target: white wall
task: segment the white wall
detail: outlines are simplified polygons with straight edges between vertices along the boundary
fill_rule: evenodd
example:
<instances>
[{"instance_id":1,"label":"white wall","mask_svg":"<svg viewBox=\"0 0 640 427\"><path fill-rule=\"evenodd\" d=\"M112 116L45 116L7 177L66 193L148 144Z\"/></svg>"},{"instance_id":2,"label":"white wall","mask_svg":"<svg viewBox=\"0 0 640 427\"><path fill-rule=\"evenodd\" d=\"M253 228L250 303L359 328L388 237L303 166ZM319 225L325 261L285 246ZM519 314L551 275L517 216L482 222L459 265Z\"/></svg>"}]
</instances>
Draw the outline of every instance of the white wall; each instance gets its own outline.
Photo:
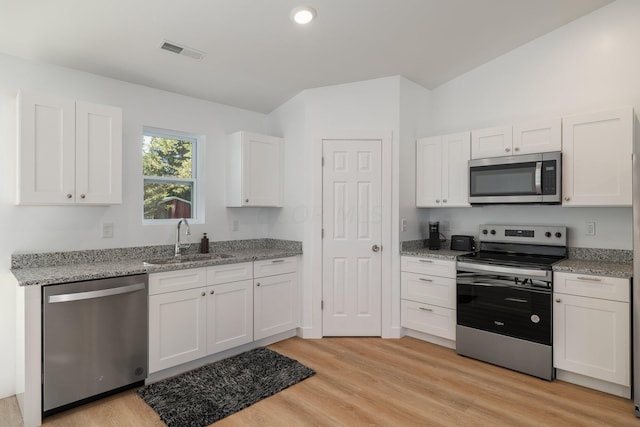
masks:
<instances>
[{"instance_id":1,"label":"white wall","mask_svg":"<svg viewBox=\"0 0 640 427\"><path fill-rule=\"evenodd\" d=\"M399 213L400 221L405 220L407 228L404 232L400 229L399 241L403 241L419 239L423 238L420 227L421 223L429 220L429 210L415 208L416 181L416 139L425 136L433 135L434 131L432 97L431 92L423 87L402 77L400 83L400 115L399 156Z\"/></svg>"},{"instance_id":2,"label":"white wall","mask_svg":"<svg viewBox=\"0 0 640 427\"><path fill-rule=\"evenodd\" d=\"M402 77L390 77L361 82L307 90L301 93L271 113L272 131L283 135L288 147L296 143L294 163L287 166L287 172L296 182L286 182L288 200L274 224L272 236L280 238L287 235L302 236L305 256L301 292L303 333L305 337L321 337L321 323L320 302L322 288L320 270L321 245L318 232L314 228L314 222L321 220L321 204L317 202L319 195L318 183L322 175L320 161L321 153L319 143L322 137L345 136L354 132L365 132L370 135L383 134L392 134L392 187L393 237L393 246L389 249L393 255L398 253L398 182L399 176L397 159L399 154L399 93ZM392 295L391 300L399 300L399 269L393 274ZM391 313L393 325L384 325L388 328L399 327L399 305Z\"/></svg>"},{"instance_id":3,"label":"white wall","mask_svg":"<svg viewBox=\"0 0 640 427\"><path fill-rule=\"evenodd\" d=\"M640 112L640 2L636 0L619 0L531 42L433 90L435 135L487 126L515 123L528 118L563 115L630 105ZM508 208L488 208L429 210L430 219L451 222L453 234L459 231L458 224L489 222L524 223L529 222L566 224L571 227L570 246L632 249L632 221L630 208L609 208L591 209L554 207ZM597 220L597 236L591 237L584 236L583 227L586 220Z\"/></svg>"},{"instance_id":4,"label":"white wall","mask_svg":"<svg viewBox=\"0 0 640 427\"><path fill-rule=\"evenodd\" d=\"M224 207L225 144L227 134L238 130L267 131L267 115L260 114L58 67L26 61L0 54L0 220L2 235L0 239L0 374L0 398L15 394L15 290L9 271L11 254L20 251L47 251L136 246L174 243L174 225L142 226L141 144L142 126L151 126L178 130L204 135L206 139L205 153L206 205L205 223L192 225L192 240L198 242L203 232L207 232L211 240L223 240L268 237L274 214L270 209L228 209ZM16 178L15 152L16 136L16 96L19 89L123 107L123 163L123 205L107 207L48 207L14 206ZM101 222L112 222L114 226L114 238L101 239ZM233 219L239 220L240 228L237 232L230 231Z\"/></svg>"}]
</instances>

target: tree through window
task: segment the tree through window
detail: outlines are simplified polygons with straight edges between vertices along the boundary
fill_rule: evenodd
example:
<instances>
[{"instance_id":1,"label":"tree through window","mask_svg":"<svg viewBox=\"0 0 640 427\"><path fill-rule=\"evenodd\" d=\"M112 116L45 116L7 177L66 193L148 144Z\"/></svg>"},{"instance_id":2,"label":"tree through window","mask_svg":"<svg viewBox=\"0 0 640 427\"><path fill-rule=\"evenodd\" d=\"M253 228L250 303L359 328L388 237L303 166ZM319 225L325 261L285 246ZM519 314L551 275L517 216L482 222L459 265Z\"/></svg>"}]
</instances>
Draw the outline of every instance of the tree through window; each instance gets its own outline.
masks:
<instances>
[{"instance_id":1,"label":"tree through window","mask_svg":"<svg viewBox=\"0 0 640 427\"><path fill-rule=\"evenodd\" d=\"M195 198L197 181L196 170L196 150L197 138L187 135L174 132L155 129L145 128L144 131L142 148L144 185L144 220L183 218L195 218Z\"/></svg>"}]
</instances>

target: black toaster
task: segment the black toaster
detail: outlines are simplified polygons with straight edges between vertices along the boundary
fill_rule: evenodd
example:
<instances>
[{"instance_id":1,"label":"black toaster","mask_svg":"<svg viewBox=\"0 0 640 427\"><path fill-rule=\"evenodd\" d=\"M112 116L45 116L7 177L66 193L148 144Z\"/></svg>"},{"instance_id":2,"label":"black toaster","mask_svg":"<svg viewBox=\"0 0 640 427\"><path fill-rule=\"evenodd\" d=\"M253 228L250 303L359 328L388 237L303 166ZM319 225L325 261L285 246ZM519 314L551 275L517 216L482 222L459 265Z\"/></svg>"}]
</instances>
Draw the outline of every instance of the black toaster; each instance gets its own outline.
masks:
<instances>
[{"instance_id":1,"label":"black toaster","mask_svg":"<svg viewBox=\"0 0 640 427\"><path fill-rule=\"evenodd\" d=\"M451 235L451 250L466 251L475 251L476 247L475 246L475 241L473 236L463 235Z\"/></svg>"}]
</instances>

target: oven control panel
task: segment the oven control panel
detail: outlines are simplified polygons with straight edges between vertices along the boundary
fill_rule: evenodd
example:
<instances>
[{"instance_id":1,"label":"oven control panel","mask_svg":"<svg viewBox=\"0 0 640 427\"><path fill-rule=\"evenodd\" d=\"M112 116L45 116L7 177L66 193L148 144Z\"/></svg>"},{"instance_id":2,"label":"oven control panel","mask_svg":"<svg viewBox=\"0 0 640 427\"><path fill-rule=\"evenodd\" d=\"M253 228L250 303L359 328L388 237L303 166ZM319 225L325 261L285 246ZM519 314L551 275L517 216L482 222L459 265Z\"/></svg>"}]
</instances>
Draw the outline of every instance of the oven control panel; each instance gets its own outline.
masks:
<instances>
[{"instance_id":1,"label":"oven control panel","mask_svg":"<svg viewBox=\"0 0 640 427\"><path fill-rule=\"evenodd\" d=\"M524 243L548 245L561 246L566 246L567 242L567 227L561 226L534 226L512 225L501 225L485 224L479 226L479 240L487 242Z\"/></svg>"}]
</instances>

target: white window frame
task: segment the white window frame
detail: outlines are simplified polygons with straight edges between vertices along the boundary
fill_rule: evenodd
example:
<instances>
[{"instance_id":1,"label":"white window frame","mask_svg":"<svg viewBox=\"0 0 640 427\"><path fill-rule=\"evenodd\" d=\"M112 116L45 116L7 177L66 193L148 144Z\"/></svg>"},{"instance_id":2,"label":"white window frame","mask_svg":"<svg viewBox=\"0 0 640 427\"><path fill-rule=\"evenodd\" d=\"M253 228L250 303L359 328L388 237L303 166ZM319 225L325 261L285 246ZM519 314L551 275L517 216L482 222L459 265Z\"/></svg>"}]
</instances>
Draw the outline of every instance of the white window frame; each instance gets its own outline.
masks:
<instances>
[{"instance_id":1,"label":"white window frame","mask_svg":"<svg viewBox=\"0 0 640 427\"><path fill-rule=\"evenodd\" d=\"M142 220L144 225L158 225L178 223L179 218L163 219L144 219L144 186L146 182L157 183L192 183L192 195L191 218L188 219L189 223L194 224L205 224L205 207L204 193L201 183L204 182L204 175L205 169L203 166L205 139L204 135L199 135L187 132L177 131L147 126L143 126L141 144L144 143L144 136L154 136L163 138L184 140L192 142L192 178L181 178L150 176L142 175Z\"/></svg>"}]
</instances>

